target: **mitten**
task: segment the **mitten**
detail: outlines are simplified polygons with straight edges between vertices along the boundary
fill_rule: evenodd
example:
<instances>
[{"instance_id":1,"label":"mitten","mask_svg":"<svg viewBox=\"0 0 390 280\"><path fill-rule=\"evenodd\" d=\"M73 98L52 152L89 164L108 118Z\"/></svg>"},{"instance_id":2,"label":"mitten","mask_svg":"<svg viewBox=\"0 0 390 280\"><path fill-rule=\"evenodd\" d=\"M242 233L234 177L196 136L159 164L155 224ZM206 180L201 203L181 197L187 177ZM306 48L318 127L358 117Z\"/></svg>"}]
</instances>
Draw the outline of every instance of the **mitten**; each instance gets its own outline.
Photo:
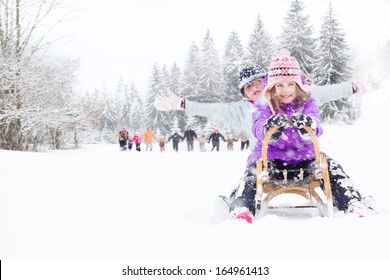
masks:
<instances>
[{"instance_id":1,"label":"mitten","mask_svg":"<svg viewBox=\"0 0 390 280\"><path fill-rule=\"evenodd\" d=\"M267 119L266 124L268 127L281 126L285 126L288 120L287 116L282 114L276 114L271 116Z\"/></svg>"},{"instance_id":2,"label":"mitten","mask_svg":"<svg viewBox=\"0 0 390 280\"><path fill-rule=\"evenodd\" d=\"M291 117L290 122L290 126L297 129L301 137L306 139L309 138L310 138L310 136L307 131L302 127L307 126L308 126L312 128L315 132L317 126L315 121L308 115L307 115L300 113L294 113Z\"/></svg>"},{"instance_id":3,"label":"mitten","mask_svg":"<svg viewBox=\"0 0 390 280\"><path fill-rule=\"evenodd\" d=\"M171 91L168 91L169 95L164 97L158 97L155 99L154 106L155 106L157 110L162 111L179 110L183 110L184 109L182 105L183 101L183 98L181 98Z\"/></svg>"},{"instance_id":4,"label":"mitten","mask_svg":"<svg viewBox=\"0 0 390 280\"><path fill-rule=\"evenodd\" d=\"M282 135L283 131L286 127L288 119L286 115L280 114L275 114L277 115L273 115L267 119L266 123L264 126L264 133L266 134L271 127L279 126L281 127L277 129L271 137L270 140L271 142L275 142L279 140Z\"/></svg>"}]
</instances>

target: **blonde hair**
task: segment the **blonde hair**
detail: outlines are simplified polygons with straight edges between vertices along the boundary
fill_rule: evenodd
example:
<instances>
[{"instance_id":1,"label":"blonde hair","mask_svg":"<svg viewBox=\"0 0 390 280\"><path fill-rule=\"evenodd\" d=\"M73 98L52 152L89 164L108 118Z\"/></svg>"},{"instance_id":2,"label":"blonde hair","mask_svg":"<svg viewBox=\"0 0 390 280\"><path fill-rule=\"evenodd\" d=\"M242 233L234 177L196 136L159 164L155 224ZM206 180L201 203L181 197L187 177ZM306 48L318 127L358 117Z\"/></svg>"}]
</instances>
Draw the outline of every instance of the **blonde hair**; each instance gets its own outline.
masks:
<instances>
[{"instance_id":1,"label":"blonde hair","mask_svg":"<svg viewBox=\"0 0 390 280\"><path fill-rule=\"evenodd\" d=\"M295 82L296 92L297 90L298 107L299 109L302 105L302 104L306 102L311 96L310 92L307 92L301 89L299 85L296 83ZM280 102L279 97L275 94L276 92L275 86L273 86L270 91L271 100L276 108L280 113L284 114L283 110L280 107Z\"/></svg>"}]
</instances>

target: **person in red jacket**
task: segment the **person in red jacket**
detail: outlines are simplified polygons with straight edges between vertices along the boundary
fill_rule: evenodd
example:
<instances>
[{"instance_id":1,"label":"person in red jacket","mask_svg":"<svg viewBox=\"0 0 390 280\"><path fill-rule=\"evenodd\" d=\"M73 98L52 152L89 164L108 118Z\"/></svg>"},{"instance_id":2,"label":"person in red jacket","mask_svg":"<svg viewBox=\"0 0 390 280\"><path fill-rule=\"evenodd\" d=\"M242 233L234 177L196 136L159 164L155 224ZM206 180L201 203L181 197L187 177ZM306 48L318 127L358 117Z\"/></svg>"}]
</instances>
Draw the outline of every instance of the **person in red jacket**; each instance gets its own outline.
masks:
<instances>
[{"instance_id":1,"label":"person in red jacket","mask_svg":"<svg viewBox=\"0 0 390 280\"><path fill-rule=\"evenodd\" d=\"M135 134L133 138L133 142L136 146L136 151L141 151L141 137L137 134Z\"/></svg>"}]
</instances>

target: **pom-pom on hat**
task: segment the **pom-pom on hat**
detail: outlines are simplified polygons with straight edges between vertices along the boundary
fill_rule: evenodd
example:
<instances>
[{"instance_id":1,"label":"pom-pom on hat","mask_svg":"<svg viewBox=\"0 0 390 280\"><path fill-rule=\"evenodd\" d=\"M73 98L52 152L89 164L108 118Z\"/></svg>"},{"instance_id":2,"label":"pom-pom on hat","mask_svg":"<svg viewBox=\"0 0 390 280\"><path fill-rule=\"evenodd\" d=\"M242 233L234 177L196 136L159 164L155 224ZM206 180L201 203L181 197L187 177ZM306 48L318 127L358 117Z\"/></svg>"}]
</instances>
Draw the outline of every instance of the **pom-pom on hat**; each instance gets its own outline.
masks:
<instances>
[{"instance_id":1,"label":"pom-pom on hat","mask_svg":"<svg viewBox=\"0 0 390 280\"><path fill-rule=\"evenodd\" d=\"M248 65L244 67L243 67L239 74L239 89L243 94L243 89L246 85L254 80L264 77L267 73L266 69L256 65L252 66L253 65Z\"/></svg>"},{"instance_id":2,"label":"pom-pom on hat","mask_svg":"<svg viewBox=\"0 0 390 280\"><path fill-rule=\"evenodd\" d=\"M291 57L289 50L282 49L277 57L275 57L272 63L269 68L268 75L267 79L264 80L264 84L263 95L266 99L270 99L270 91L275 84L279 81L286 80L290 80L296 82L303 91L309 92L314 85L312 80L304 75L299 66L299 64L295 57ZM310 80L310 85L305 81Z\"/></svg>"}]
</instances>

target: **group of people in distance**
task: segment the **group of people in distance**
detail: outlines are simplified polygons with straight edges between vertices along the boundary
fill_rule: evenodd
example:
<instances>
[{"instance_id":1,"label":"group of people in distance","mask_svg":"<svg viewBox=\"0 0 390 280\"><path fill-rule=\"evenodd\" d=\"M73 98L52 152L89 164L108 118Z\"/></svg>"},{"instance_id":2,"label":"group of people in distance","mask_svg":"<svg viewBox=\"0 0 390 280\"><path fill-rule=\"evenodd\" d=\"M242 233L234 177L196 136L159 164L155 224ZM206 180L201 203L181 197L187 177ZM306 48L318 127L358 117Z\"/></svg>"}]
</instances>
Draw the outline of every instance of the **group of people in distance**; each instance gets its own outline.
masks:
<instances>
[{"instance_id":1,"label":"group of people in distance","mask_svg":"<svg viewBox=\"0 0 390 280\"><path fill-rule=\"evenodd\" d=\"M211 142L212 146L211 151L220 151L220 141L227 142L227 150L232 151L235 143L239 139L230 135L226 138L221 134L217 128L207 137L203 134L199 135L188 125L182 137L177 131L167 138L163 136L156 136L149 125L144 133L131 136L125 127L118 134L119 147L121 151L132 150L134 144L136 151L141 151L141 141L145 142L145 151L153 151L153 139L158 143L161 152L165 152L166 149L165 144L172 141L172 147L175 152L179 152L179 143L185 141L187 145L187 151L191 152L194 151L194 143L196 139L199 143L199 148L200 152L205 152L206 148L205 144ZM241 140L241 150L248 149L249 145L249 138L246 132L243 130L239 136Z\"/></svg>"},{"instance_id":2,"label":"group of people in distance","mask_svg":"<svg viewBox=\"0 0 390 280\"><path fill-rule=\"evenodd\" d=\"M294 170L307 167L313 164L315 159L314 149L307 131L302 128L308 125L318 137L323 133L320 115L319 106L327 102L364 92L364 87L357 81L350 81L338 84L316 87L311 79L303 73L297 60L286 50L282 50L274 59L268 70L258 66L249 65L244 67L239 73L239 90L243 97L240 101L227 103L199 103L178 96L172 92L166 97L156 99L155 106L158 110L184 110L186 114L203 116L220 121L224 121L250 135L252 152L248 158L244 174L238 186L231 193L229 197L224 199L229 207L230 216L234 219L252 223L256 212L255 206L256 184L256 161L261 157L262 145L266 132L273 127L280 127L271 139L268 149L268 157L270 164L274 170ZM328 168L331 184L334 207L346 213L364 217L368 214L374 213L374 201L371 196L363 197L339 163L333 159L328 157Z\"/></svg>"}]
</instances>

